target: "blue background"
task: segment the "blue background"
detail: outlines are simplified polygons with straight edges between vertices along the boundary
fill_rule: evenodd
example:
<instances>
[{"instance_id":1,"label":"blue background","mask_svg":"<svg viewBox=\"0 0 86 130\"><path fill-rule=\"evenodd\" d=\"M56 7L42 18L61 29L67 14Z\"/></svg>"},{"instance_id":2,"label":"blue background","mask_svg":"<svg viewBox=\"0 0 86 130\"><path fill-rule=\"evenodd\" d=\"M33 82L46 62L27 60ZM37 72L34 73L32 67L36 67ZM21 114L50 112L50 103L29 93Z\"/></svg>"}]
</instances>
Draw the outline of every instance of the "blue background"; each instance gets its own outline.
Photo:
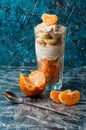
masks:
<instances>
[{"instance_id":1,"label":"blue background","mask_svg":"<svg viewBox=\"0 0 86 130\"><path fill-rule=\"evenodd\" d=\"M58 15L59 19L59 23L64 25L67 26L67 37L66 41L65 60L65 67L78 67L85 66L86 64L86 35L86 10L86 0L37 0L0 0L0 66L9 66L7 65L14 66L23 66L36 65L36 60L34 44L34 26L41 22L41 15L46 12L47 13L52 13Z\"/></svg>"}]
</instances>

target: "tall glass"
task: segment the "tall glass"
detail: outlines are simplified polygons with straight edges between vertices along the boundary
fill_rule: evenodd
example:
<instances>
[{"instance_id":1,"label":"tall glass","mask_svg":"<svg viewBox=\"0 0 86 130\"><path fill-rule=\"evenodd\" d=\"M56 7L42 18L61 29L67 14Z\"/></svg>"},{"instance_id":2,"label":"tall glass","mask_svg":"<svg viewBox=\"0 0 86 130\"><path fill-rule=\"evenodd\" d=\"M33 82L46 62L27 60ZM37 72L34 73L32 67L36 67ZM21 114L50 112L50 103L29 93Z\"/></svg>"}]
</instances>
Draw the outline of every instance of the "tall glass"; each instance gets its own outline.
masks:
<instances>
[{"instance_id":1,"label":"tall glass","mask_svg":"<svg viewBox=\"0 0 86 130\"><path fill-rule=\"evenodd\" d=\"M44 73L46 78L47 84L46 89L49 90L59 90L62 86L63 69L64 67L64 57L65 43L66 29L67 28L61 25L55 25L55 27L50 27L54 29L48 30L46 32L46 28L47 28L44 24L44 29L42 24L41 24L35 27L35 45L36 55L37 59L38 69Z\"/></svg>"}]
</instances>

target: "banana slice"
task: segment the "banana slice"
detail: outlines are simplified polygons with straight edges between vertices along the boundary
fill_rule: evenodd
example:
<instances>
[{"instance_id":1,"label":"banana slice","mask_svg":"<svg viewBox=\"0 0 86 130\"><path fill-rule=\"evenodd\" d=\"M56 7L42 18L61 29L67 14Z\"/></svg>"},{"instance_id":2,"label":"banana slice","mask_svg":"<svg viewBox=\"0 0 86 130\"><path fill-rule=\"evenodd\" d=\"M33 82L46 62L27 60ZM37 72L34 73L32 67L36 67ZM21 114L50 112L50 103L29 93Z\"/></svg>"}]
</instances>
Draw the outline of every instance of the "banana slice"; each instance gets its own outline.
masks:
<instances>
[{"instance_id":1,"label":"banana slice","mask_svg":"<svg viewBox=\"0 0 86 130\"><path fill-rule=\"evenodd\" d=\"M60 37L61 39L62 35L62 32L50 32L51 37L55 39L58 39Z\"/></svg>"},{"instance_id":2,"label":"banana slice","mask_svg":"<svg viewBox=\"0 0 86 130\"><path fill-rule=\"evenodd\" d=\"M44 42L49 45L57 45L57 40L55 39L44 39Z\"/></svg>"},{"instance_id":3,"label":"banana slice","mask_svg":"<svg viewBox=\"0 0 86 130\"><path fill-rule=\"evenodd\" d=\"M60 36L57 40L58 45L62 45L64 43L62 38Z\"/></svg>"},{"instance_id":4,"label":"banana slice","mask_svg":"<svg viewBox=\"0 0 86 130\"><path fill-rule=\"evenodd\" d=\"M51 33L51 37L57 40L57 45L62 45L64 41L64 35L60 32L54 32L56 33Z\"/></svg>"},{"instance_id":5,"label":"banana slice","mask_svg":"<svg viewBox=\"0 0 86 130\"><path fill-rule=\"evenodd\" d=\"M36 40L36 44L37 43L44 46L47 44L44 42L44 39L40 37L39 36Z\"/></svg>"},{"instance_id":6,"label":"banana slice","mask_svg":"<svg viewBox=\"0 0 86 130\"><path fill-rule=\"evenodd\" d=\"M47 38L45 39L50 38L50 34L47 32L40 31L37 33L36 34L37 37L45 38Z\"/></svg>"}]
</instances>

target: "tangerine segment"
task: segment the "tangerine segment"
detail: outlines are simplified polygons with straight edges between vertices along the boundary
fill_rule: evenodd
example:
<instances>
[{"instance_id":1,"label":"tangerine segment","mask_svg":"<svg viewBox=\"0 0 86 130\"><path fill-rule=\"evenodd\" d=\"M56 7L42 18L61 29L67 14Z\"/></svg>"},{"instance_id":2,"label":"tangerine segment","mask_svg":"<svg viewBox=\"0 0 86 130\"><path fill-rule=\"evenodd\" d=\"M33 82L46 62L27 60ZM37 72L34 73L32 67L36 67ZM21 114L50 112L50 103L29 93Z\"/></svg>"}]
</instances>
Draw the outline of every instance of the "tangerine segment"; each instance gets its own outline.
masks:
<instances>
[{"instance_id":1,"label":"tangerine segment","mask_svg":"<svg viewBox=\"0 0 86 130\"><path fill-rule=\"evenodd\" d=\"M43 14L42 17L43 22L47 24L48 25L52 25L56 24L57 20L58 22L58 17L57 16L53 14L51 15L47 14Z\"/></svg>"},{"instance_id":2,"label":"tangerine segment","mask_svg":"<svg viewBox=\"0 0 86 130\"><path fill-rule=\"evenodd\" d=\"M71 89L67 89L67 90L62 91L62 93L70 93L71 91Z\"/></svg>"},{"instance_id":3,"label":"tangerine segment","mask_svg":"<svg viewBox=\"0 0 86 130\"><path fill-rule=\"evenodd\" d=\"M37 79L37 83L36 80L36 75L33 79L33 81L31 78L27 77L22 74L20 74L20 88L23 93L29 96L35 96L41 94L44 90L46 86L46 82L45 77L44 78L42 72L37 71L39 72L38 73L42 73L40 75L40 77L43 77L39 79L41 80ZM33 75L38 74L36 73L38 72L34 72L35 74Z\"/></svg>"},{"instance_id":4,"label":"tangerine segment","mask_svg":"<svg viewBox=\"0 0 86 130\"><path fill-rule=\"evenodd\" d=\"M72 91L74 92L64 93L60 93L59 95L59 99L61 102L62 103L66 105L73 105L77 103L80 99L80 92L78 91Z\"/></svg>"},{"instance_id":5,"label":"tangerine segment","mask_svg":"<svg viewBox=\"0 0 86 130\"><path fill-rule=\"evenodd\" d=\"M62 93L68 93L72 91L70 89L66 89L68 90L62 91L52 90L50 93L50 97L53 101L57 103L61 103L60 99L59 98L59 94Z\"/></svg>"},{"instance_id":6,"label":"tangerine segment","mask_svg":"<svg viewBox=\"0 0 86 130\"><path fill-rule=\"evenodd\" d=\"M56 91L54 90L50 92L50 97L53 101L57 103L61 103L58 97L58 95L62 92L60 91Z\"/></svg>"}]
</instances>

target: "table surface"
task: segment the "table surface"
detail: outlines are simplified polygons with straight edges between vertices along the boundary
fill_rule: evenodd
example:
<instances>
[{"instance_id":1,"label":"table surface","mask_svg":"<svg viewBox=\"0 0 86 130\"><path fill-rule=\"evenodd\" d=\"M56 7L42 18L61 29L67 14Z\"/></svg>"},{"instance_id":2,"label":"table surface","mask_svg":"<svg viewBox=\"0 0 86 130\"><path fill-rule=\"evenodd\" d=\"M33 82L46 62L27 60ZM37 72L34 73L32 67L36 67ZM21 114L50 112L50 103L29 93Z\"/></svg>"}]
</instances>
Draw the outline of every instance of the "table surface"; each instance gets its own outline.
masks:
<instances>
[{"instance_id":1,"label":"table surface","mask_svg":"<svg viewBox=\"0 0 86 130\"><path fill-rule=\"evenodd\" d=\"M0 130L86 130L86 67L76 68L64 68L64 70L63 85L62 90L69 88L73 90L79 90L81 94L81 98L78 104L77 104L73 106L66 106L62 104L57 104L52 101L49 97L49 92L46 91L39 96L37 97L32 98L28 97L21 92L19 86L19 77L20 73L25 73L23 74L27 75L36 68L32 67L13 67L9 66L7 67L0 67ZM8 90L16 93L23 97L24 101L28 103L28 102L32 102L41 106L47 106L47 107L57 111L58 112L65 114L63 115L58 113L32 106L24 104L12 104L6 100L3 93Z\"/></svg>"}]
</instances>

